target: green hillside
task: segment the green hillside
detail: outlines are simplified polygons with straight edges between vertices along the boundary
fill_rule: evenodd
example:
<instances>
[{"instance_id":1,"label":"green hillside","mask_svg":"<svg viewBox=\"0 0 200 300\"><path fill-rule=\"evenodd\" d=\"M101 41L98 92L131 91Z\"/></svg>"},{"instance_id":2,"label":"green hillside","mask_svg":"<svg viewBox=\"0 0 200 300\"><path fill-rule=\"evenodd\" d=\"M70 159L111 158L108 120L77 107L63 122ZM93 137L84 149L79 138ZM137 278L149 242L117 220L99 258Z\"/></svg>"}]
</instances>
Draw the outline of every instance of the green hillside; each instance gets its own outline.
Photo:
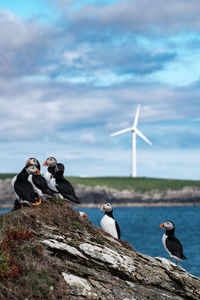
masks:
<instances>
[{"instance_id":1,"label":"green hillside","mask_svg":"<svg viewBox=\"0 0 200 300\"><path fill-rule=\"evenodd\" d=\"M136 191L140 192L144 192L153 190L164 191L168 189L175 190L179 190L185 187L200 187L200 181L190 180L183 180L167 179L151 178L141 177L143 178L120 177L83 177L85 178L79 177L65 177L73 184L81 184L89 186L105 186L109 188L112 188L120 190L130 190L134 189ZM17 174L12 174L0 174L0 179L12 178Z\"/></svg>"},{"instance_id":2,"label":"green hillside","mask_svg":"<svg viewBox=\"0 0 200 300\"><path fill-rule=\"evenodd\" d=\"M136 191L140 192L144 192L154 190L163 191L168 189L175 190L179 190L186 186L189 187L199 187L200 189L200 181L186 180L159 179L155 178L142 178L120 177L94 177L89 178L71 177L67 177L68 180L73 184L82 184L90 186L107 186L107 187L116 189L121 190L126 190L124 189L130 190L134 189Z\"/></svg>"},{"instance_id":3,"label":"green hillside","mask_svg":"<svg viewBox=\"0 0 200 300\"><path fill-rule=\"evenodd\" d=\"M0 179L14 178L13 177L17 174L15 173L0 173Z\"/></svg>"}]
</instances>

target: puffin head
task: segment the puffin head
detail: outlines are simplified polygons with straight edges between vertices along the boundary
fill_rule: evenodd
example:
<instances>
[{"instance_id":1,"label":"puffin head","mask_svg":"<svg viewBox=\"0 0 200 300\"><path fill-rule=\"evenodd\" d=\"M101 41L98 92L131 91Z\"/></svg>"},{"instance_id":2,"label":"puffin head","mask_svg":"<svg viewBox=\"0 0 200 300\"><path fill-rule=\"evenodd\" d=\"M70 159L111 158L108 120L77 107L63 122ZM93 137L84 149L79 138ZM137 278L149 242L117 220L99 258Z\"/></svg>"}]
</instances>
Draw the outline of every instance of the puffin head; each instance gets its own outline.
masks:
<instances>
[{"instance_id":1,"label":"puffin head","mask_svg":"<svg viewBox=\"0 0 200 300\"><path fill-rule=\"evenodd\" d=\"M57 161L54 157L50 157L48 158L44 161L43 166L51 167L56 166L57 162Z\"/></svg>"},{"instance_id":2,"label":"puffin head","mask_svg":"<svg viewBox=\"0 0 200 300\"><path fill-rule=\"evenodd\" d=\"M32 166L30 165L35 166L39 169L40 169L40 165L39 161L35 158L29 158L26 162L26 164L24 165L28 166Z\"/></svg>"},{"instance_id":3,"label":"puffin head","mask_svg":"<svg viewBox=\"0 0 200 300\"><path fill-rule=\"evenodd\" d=\"M113 208L111 203L107 203L102 205L101 205L100 209L105 211L106 212L110 212L114 209Z\"/></svg>"},{"instance_id":4,"label":"puffin head","mask_svg":"<svg viewBox=\"0 0 200 300\"><path fill-rule=\"evenodd\" d=\"M40 175L40 173L39 169L35 166L29 165L31 166L27 166L26 169L27 173L30 174Z\"/></svg>"},{"instance_id":5,"label":"puffin head","mask_svg":"<svg viewBox=\"0 0 200 300\"><path fill-rule=\"evenodd\" d=\"M82 217L86 219L87 221L88 219L88 215L84 212L80 210L78 211L80 216L81 217Z\"/></svg>"},{"instance_id":6,"label":"puffin head","mask_svg":"<svg viewBox=\"0 0 200 300\"><path fill-rule=\"evenodd\" d=\"M55 177L64 176L64 170L65 168L63 164L59 163L55 165L54 171L54 175Z\"/></svg>"},{"instance_id":7,"label":"puffin head","mask_svg":"<svg viewBox=\"0 0 200 300\"><path fill-rule=\"evenodd\" d=\"M63 172L64 173L65 168L63 164L61 163L57 163L59 164L56 164L55 168L55 172Z\"/></svg>"},{"instance_id":8,"label":"puffin head","mask_svg":"<svg viewBox=\"0 0 200 300\"><path fill-rule=\"evenodd\" d=\"M160 225L160 228L164 229L171 230L175 228L174 223L172 221L168 221L163 223Z\"/></svg>"}]
</instances>

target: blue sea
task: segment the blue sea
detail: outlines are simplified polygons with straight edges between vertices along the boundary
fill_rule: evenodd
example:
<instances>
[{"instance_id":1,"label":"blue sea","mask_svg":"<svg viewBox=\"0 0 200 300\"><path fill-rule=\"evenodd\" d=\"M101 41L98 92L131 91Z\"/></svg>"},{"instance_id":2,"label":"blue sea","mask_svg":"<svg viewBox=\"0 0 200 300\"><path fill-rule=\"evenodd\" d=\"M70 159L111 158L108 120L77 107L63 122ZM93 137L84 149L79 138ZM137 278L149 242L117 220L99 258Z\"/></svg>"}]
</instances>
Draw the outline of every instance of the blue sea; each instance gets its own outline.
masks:
<instances>
[{"instance_id":1,"label":"blue sea","mask_svg":"<svg viewBox=\"0 0 200 300\"><path fill-rule=\"evenodd\" d=\"M182 243L185 255L188 259L179 263L179 265L192 274L200 277L200 206L196 207L114 207L114 216L120 227L121 231L121 239L129 242L135 250L153 257L163 257L168 259L169 257L162 245L161 241L164 230L160 229L159 226L163 221L173 221L176 227L175 234L176 236ZM87 213L90 221L96 226L100 227L100 221L104 213L98 208L79 208ZM0 213L4 213L9 210L0 210Z\"/></svg>"},{"instance_id":2,"label":"blue sea","mask_svg":"<svg viewBox=\"0 0 200 300\"><path fill-rule=\"evenodd\" d=\"M187 260L179 262L180 266L193 275L200 277L200 206L196 207L115 207L113 212L114 216L120 227L121 231L121 239L129 242L135 250L141 253L149 255L153 257L163 257L168 259L170 257L164 249L161 241L164 230L159 228L159 225L165 221L173 221L175 225L175 235L181 242L183 246L185 256L187 257ZM100 221L104 213L98 208L82 208L80 209L87 213L90 221L96 226L100 227Z\"/></svg>"}]
</instances>

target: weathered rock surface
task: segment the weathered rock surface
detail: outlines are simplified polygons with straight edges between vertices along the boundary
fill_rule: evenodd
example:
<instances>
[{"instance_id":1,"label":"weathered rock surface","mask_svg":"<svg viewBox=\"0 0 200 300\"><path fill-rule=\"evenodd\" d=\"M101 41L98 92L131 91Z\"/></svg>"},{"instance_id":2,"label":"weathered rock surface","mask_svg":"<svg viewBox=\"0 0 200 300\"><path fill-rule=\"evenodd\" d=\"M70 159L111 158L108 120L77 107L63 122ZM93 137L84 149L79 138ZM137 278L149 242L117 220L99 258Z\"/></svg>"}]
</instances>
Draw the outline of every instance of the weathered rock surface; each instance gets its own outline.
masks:
<instances>
[{"instance_id":1,"label":"weathered rock surface","mask_svg":"<svg viewBox=\"0 0 200 300\"><path fill-rule=\"evenodd\" d=\"M11 179L3 179L5 180L0 180L0 208L8 207L12 207L14 202L15 196L12 189L11 183Z\"/></svg>"},{"instance_id":2,"label":"weathered rock surface","mask_svg":"<svg viewBox=\"0 0 200 300\"><path fill-rule=\"evenodd\" d=\"M83 206L89 204L94 205L98 205L102 203L109 202L115 203L117 205L123 204L124 205L131 205L135 206L139 205L148 206L155 205L153 206L177 205L200 205L200 189L196 187L185 187L181 190L167 190L163 192L153 191L144 193L140 193L133 190L125 190L121 191L105 187L98 186L94 187L82 185L79 184L74 186L77 195L82 203ZM8 207L12 207L14 202L15 197L11 185L11 179L4 180L0 180L0 207L3 208Z\"/></svg>"},{"instance_id":3,"label":"weathered rock surface","mask_svg":"<svg viewBox=\"0 0 200 300\"><path fill-rule=\"evenodd\" d=\"M90 222L80 217L78 212L71 209L67 203L59 205L54 203L46 202L37 207L26 208L0 216L0 221L4 229L1 233L2 240L5 230L11 227L18 227L16 228L28 227L34 234L34 241L26 243L27 254L21 253L22 259L21 272L17 278L6 280L1 280L0 285L0 299L68 299L72 300L76 299L80 300L85 299L134 300L163 300L200 299L200 279L186 272L185 270L163 258L153 258L139 253L132 249L129 243L115 239L98 228L93 226ZM36 274L43 274L45 269L48 274L48 278L43 284L43 289L45 284L47 288L40 291L41 287L40 283L35 280L37 288L35 286L30 293L30 287L25 289L30 272L36 272ZM41 247L37 254L31 250L37 247ZM35 291L40 292L39 297ZM27 259L29 255L32 259Z\"/></svg>"}]
</instances>

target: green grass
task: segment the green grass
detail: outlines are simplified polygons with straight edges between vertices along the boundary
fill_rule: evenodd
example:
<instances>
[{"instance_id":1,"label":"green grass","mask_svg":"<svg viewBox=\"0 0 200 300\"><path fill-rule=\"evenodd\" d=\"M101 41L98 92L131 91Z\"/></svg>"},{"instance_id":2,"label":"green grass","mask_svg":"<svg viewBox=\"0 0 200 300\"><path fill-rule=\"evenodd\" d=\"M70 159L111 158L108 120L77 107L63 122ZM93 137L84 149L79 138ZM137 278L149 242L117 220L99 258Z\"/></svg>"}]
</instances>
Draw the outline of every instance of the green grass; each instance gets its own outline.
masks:
<instances>
[{"instance_id":1,"label":"green grass","mask_svg":"<svg viewBox=\"0 0 200 300\"><path fill-rule=\"evenodd\" d=\"M168 189L175 190L179 190L185 187L200 187L200 181L196 180L182 180L170 179L150 178L142 177L138 178L124 177L84 177L86 178L78 177L69 177L65 177L73 184L71 185L77 184L81 184L93 187L98 185L99 186L117 189L118 190L133 190L140 192L156 191L164 191ZM8 173L2 174L4 173L0 174L0 179L12 178L15 174Z\"/></svg>"},{"instance_id":2,"label":"green grass","mask_svg":"<svg viewBox=\"0 0 200 300\"><path fill-rule=\"evenodd\" d=\"M81 222L73 221L72 224L72 226L78 229L79 229L83 228L83 224L79 223Z\"/></svg>"},{"instance_id":3,"label":"green grass","mask_svg":"<svg viewBox=\"0 0 200 300\"><path fill-rule=\"evenodd\" d=\"M36 270L32 270L30 273L30 288L32 291L33 296L34 296L39 299L45 299L47 296L48 295L51 284L51 279L49 276L48 272L46 270L42 270L39 272L34 271Z\"/></svg>"},{"instance_id":4,"label":"green grass","mask_svg":"<svg viewBox=\"0 0 200 300\"><path fill-rule=\"evenodd\" d=\"M15 173L0 173L0 179L14 178L13 177L17 174Z\"/></svg>"},{"instance_id":5,"label":"green grass","mask_svg":"<svg viewBox=\"0 0 200 300\"><path fill-rule=\"evenodd\" d=\"M105 186L109 188L113 188L119 190L133 190L140 192L145 192L153 190L153 191L157 190L158 191L164 191L168 189L175 190L179 190L185 187L200 187L200 181L188 180L163 179L151 178L142 178L120 177L94 177L89 178L71 177L66 178L73 184L81 184L89 186Z\"/></svg>"}]
</instances>

